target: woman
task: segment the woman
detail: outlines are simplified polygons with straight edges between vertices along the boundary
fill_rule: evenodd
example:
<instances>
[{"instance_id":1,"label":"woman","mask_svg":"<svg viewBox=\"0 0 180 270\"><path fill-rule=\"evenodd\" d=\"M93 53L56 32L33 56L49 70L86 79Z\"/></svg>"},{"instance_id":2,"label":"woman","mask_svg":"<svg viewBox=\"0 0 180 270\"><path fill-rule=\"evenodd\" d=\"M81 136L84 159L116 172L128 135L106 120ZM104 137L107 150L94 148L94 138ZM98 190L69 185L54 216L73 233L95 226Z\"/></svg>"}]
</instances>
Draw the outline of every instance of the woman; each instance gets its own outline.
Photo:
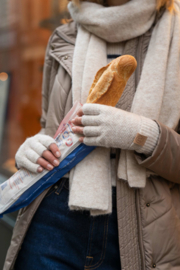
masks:
<instances>
[{"instance_id":1,"label":"woman","mask_svg":"<svg viewBox=\"0 0 180 270\"><path fill-rule=\"evenodd\" d=\"M43 88L43 112L41 120L42 130L39 134L26 140L15 155L18 167L25 167L34 172L40 172L45 168L50 170L59 163L58 158L60 154L52 138L59 124L76 100L85 102L90 84L96 71L107 62L122 54L132 54L137 58L138 69L129 82L122 97L115 108L94 104L85 104L74 122L74 132L84 135L79 139L89 145L95 145L99 147L73 170L55 185L41 194L31 205L20 210L7 256L4 269L90 269L150 269L171 270L180 268L180 220L179 189L180 177L179 164L180 136L177 132L179 119L179 85L179 55L180 51L179 32L179 1L165 1L158 1L157 5L153 0L108 0L105 7L93 3L69 4L69 9L74 22L56 29L48 44L45 62ZM87 207L87 211L72 211L67 208L86 208L83 203L92 202L88 196L84 202L84 194L76 188L74 194L83 199L77 202L73 196L68 199L70 186L79 181L85 189L90 177L99 184L108 179L109 171L111 172L112 186L112 206L110 201L105 209L103 200L96 214L91 204ZM98 170L97 163L101 165L104 170ZM92 204L97 204L94 194ZM111 148L111 162L108 156ZM74 85L71 90L71 77ZM105 168L109 161L111 167Z\"/></svg>"}]
</instances>

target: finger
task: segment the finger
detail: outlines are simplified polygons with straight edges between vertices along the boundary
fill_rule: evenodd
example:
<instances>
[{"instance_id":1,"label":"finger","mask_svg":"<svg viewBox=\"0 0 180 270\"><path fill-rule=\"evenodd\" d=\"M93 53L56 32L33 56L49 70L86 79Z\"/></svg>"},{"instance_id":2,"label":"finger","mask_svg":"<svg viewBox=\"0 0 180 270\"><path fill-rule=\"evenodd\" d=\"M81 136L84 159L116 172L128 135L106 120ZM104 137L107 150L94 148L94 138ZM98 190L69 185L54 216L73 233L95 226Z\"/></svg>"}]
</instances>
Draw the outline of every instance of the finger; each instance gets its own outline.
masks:
<instances>
[{"instance_id":1,"label":"finger","mask_svg":"<svg viewBox=\"0 0 180 270\"><path fill-rule=\"evenodd\" d=\"M85 103L82 108L84 115L99 115L100 113L100 108L101 107L98 107L103 105L95 104L91 104Z\"/></svg>"},{"instance_id":2,"label":"finger","mask_svg":"<svg viewBox=\"0 0 180 270\"><path fill-rule=\"evenodd\" d=\"M72 126L72 131L77 134L83 134L81 135L85 134L83 132L84 127L80 127L77 126L73 127Z\"/></svg>"},{"instance_id":3,"label":"finger","mask_svg":"<svg viewBox=\"0 0 180 270\"><path fill-rule=\"evenodd\" d=\"M80 137L79 140L81 143L84 143L84 137Z\"/></svg>"},{"instance_id":4,"label":"finger","mask_svg":"<svg viewBox=\"0 0 180 270\"><path fill-rule=\"evenodd\" d=\"M39 137L41 138L37 137L39 142L47 148L53 143L55 143L56 145L56 143L55 139L51 137L46 135L47 136L43 136Z\"/></svg>"},{"instance_id":5,"label":"finger","mask_svg":"<svg viewBox=\"0 0 180 270\"><path fill-rule=\"evenodd\" d=\"M37 164L32 163L32 162L25 157L24 157L18 165L20 168L24 168L29 171L33 173L37 173L38 171L39 165Z\"/></svg>"},{"instance_id":6,"label":"finger","mask_svg":"<svg viewBox=\"0 0 180 270\"><path fill-rule=\"evenodd\" d=\"M38 163L41 167L50 171L55 167L51 166L53 165L48 162L48 161L41 157L39 157L37 161L37 165Z\"/></svg>"},{"instance_id":7,"label":"finger","mask_svg":"<svg viewBox=\"0 0 180 270\"><path fill-rule=\"evenodd\" d=\"M97 141L96 143L97 137L84 137L83 143L90 146L97 146Z\"/></svg>"},{"instance_id":8,"label":"finger","mask_svg":"<svg viewBox=\"0 0 180 270\"><path fill-rule=\"evenodd\" d=\"M46 147L41 143L37 141L33 141L35 142L30 142L30 146L32 150L33 149L40 157L44 151L47 150L47 147Z\"/></svg>"},{"instance_id":9,"label":"finger","mask_svg":"<svg viewBox=\"0 0 180 270\"><path fill-rule=\"evenodd\" d=\"M39 171L39 173L43 171L43 169L40 165L37 170L38 173Z\"/></svg>"},{"instance_id":10,"label":"finger","mask_svg":"<svg viewBox=\"0 0 180 270\"><path fill-rule=\"evenodd\" d=\"M77 117L73 119L72 118L72 122L74 125L81 126L82 126L82 117Z\"/></svg>"},{"instance_id":11,"label":"finger","mask_svg":"<svg viewBox=\"0 0 180 270\"><path fill-rule=\"evenodd\" d=\"M83 126L96 126L100 125L100 120L98 116L96 115L97 116L87 115L83 115L82 118L81 123L82 121Z\"/></svg>"},{"instance_id":12,"label":"finger","mask_svg":"<svg viewBox=\"0 0 180 270\"><path fill-rule=\"evenodd\" d=\"M77 113L77 116L81 117L84 113L83 114L83 109L81 107Z\"/></svg>"},{"instance_id":13,"label":"finger","mask_svg":"<svg viewBox=\"0 0 180 270\"><path fill-rule=\"evenodd\" d=\"M43 152L42 157L43 157L53 166L58 166L60 162L59 161L49 150L47 150Z\"/></svg>"},{"instance_id":14,"label":"finger","mask_svg":"<svg viewBox=\"0 0 180 270\"><path fill-rule=\"evenodd\" d=\"M99 127L92 127L86 126L88 127L84 127L83 133L85 136L86 137L98 137L100 135L100 131Z\"/></svg>"},{"instance_id":15,"label":"finger","mask_svg":"<svg viewBox=\"0 0 180 270\"><path fill-rule=\"evenodd\" d=\"M37 163L37 159L40 157L39 154L36 153L33 149L29 148L30 149L26 150L25 154L28 160L29 159L32 163L36 164Z\"/></svg>"},{"instance_id":16,"label":"finger","mask_svg":"<svg viewBox=\"0 0 180 270\"><path fill-rule=\"evenodd\" d=\"M61 155L61 153L57 145L58 144L53 143L51 144L50 145L48 148L53 154L55 157L59 158Z\"/></svg>"}]
</instances>

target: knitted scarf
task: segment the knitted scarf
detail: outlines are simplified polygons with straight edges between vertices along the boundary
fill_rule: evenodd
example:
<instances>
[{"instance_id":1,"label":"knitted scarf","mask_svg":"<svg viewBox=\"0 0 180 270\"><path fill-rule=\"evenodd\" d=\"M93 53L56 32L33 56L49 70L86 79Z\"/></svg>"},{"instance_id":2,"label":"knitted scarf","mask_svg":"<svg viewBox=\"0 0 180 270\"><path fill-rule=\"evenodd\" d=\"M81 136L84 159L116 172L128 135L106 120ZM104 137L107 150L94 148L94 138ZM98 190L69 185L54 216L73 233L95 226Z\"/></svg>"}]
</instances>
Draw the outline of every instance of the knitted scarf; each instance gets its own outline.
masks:
<instances>
[{"instance_id":1,"label":"knitted scarf","mask_svg":"<svg viewBox=\"0 0 180 270\"><path fill-rule=\"evenodd\" d=\"M87 2L83 2L80 6L76 6L73 2L68 3L68 7L72 17L78 24L78 33L76 41L73 62L73 102L78 101L85 103L96 72L103 66L107 65L107 55L106 42L118 42L131 40L143 34L150 29L155 19L156 11L156 0L133 0L121 6L109 7L104 7L98 4ZM154 120L158 120L170 128L175 129L180 117L180 25L180 2L175 0L175 12L165 11L163 15L154 28L152 34L139 83L134 96L131 108L131 112ZM70 174L70 186L69 205L70 209L83 209L90 210L92 215L112 213L111 188L110 149L101 147L98 147L73 169ZM145 188L147 171L137 163L133 151L121 150L117 173L118 179L128 181L129 186L133 188Z\"/></svg>"}]
</instances>

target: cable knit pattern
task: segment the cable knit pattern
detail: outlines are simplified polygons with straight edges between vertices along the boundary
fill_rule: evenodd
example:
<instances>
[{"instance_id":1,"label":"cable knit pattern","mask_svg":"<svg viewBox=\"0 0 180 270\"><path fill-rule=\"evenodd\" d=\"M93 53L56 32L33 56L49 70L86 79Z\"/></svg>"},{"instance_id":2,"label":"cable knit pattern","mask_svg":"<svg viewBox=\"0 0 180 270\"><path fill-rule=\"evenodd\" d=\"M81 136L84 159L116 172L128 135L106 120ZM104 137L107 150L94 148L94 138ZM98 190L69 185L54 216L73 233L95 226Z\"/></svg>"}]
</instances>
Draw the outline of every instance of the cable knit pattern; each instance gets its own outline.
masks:
<instances>
[{"instance_id":1,"label":"cable knit pattern","mask_svg":"<svg viewBox=\"0 0 180 270\"><path fill-rule=\"evenodd\" d=\"M117 202L117 207L119 211L117 212L118 224L120 224L119 229L120 233L119 234L119 241L121 254L121 265L122 269L127 270L138 270L142 269L141 264L140 251L139 247L138 230L137 211L136 204L136 193L135 189L129 189L127 182L123 181L118 181L117 188L118 199Z\"/></svg>"},{"instance_id":2,"label":"cable knit pattern","mask_svg":"<svg viewBox=\"0 0 180 270\"><path fill-rule=\"evenodd\" d=\"M107 55L109 56L113 55L117 55L119 56L123 54L124 44L126 43L122 42L110 43L107 42ZM108 63L112 61L115 58L110 57L112 58L108 58L107 61Z\"/></svg>"}]
</instances>

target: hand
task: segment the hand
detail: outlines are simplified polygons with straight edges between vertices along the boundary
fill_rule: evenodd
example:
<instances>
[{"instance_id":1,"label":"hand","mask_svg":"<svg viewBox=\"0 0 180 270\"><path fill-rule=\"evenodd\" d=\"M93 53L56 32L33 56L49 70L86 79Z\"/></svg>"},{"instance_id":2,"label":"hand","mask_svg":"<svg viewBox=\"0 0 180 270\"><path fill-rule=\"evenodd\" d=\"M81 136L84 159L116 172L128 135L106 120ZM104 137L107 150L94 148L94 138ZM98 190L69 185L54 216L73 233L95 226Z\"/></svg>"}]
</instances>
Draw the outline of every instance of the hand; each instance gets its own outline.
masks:
<instances>
[{"instance_id":1,"label":"hand","mask_svg":"<svg viewBox=\"0 0 180 270\"><path fill-rule=\"evenodd\" d=\"M72 128L74 133L79 133L85 136L80 138L80 141L86 143L84 144L95 146L110 147L140 151L149 152L154 145L156 141L159 134L158 126L155 121L145 117L129 112L109 106L96 104L84 104L82 108L78 113L78 116L71 122L76 126ZM138 133L142 134L145 138L144 142L139 145L133 142L137 134ZM143 147L146 141L146 138L149 144L147 149Z\"/></svg>"},{"instance_id":2,"label":"hand","mask_svg":"<svg viewBox=\"0 0 180 270\"><path fill-rule=\"evenodd\" d=\"M51 137L47 135L38 134L34 136L26 139L24 143L20 146L15 156L16 163L19 168L25 168L30 171L35 173L39 172L39 173L43 171L43 168L49 170L49 171L53 169L54 167L59 165L59 159L58 159L61 155L61 154L55 140Z\"/></svg>"},{"instance_id":3,"label":"hand","mask_svg":"<svg viewBox=\"0 0 180 270\"><path fill-rule=\"evenodd\" d=\"M71 122L78 127L72 127L74 132L85 136L80 138L80 141L88 145L110 147L118 147L122 149L126 149L130 146L134 139L135 135L139 129L141 124L141 116L136 115L113 107L104 105L94 104L84 104L82 108L78 113L76 118Z\"/></svg>"}]
</instances>

